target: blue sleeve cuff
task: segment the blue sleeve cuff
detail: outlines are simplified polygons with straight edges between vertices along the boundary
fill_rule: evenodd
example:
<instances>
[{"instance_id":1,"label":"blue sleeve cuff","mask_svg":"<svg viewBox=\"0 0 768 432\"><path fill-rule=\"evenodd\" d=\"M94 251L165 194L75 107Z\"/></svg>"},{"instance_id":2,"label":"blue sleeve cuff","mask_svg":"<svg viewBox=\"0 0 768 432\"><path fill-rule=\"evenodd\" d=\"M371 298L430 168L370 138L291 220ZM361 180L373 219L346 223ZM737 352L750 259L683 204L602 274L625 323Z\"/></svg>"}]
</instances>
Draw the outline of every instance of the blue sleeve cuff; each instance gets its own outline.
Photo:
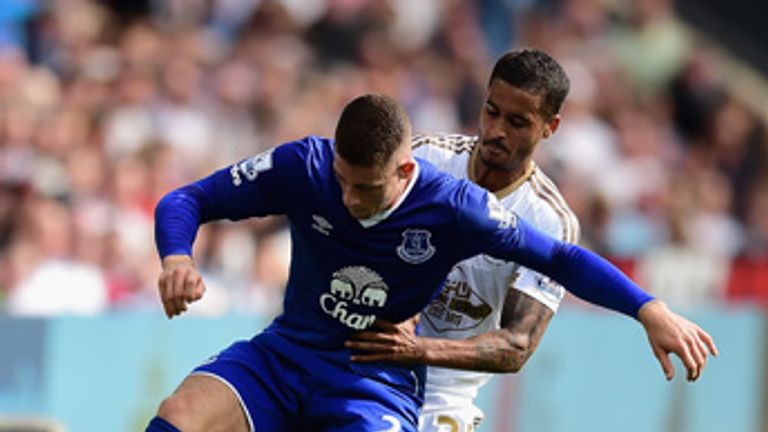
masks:
<instances>
[{"instance_id":1,"label":"blue sleeve cuff","mask_svg":"<svg viewBox=\"0 0 768 432\"><path fill-rule=\"evenodd\" d=\"M204 198L202 192L193 184L170 192L159 202L155 210L155 241L161 259L169 255L182 254L191 256L193 243L200 225L203 219L201 202Z\"/></svg>"},{"instance_id":2,"label":"blue sleeve cuff","mask_svg":"<svg viewBox=\"0 0 768 432\"><path fill-rule=\"evenodd\" d=\"M644 290L611 263L595 253L572 244L559 243L555 252L556 260L561 262L560 267L562 276L556 278L569 292L586 301L636 318L640 308L654 297Z\"/></svg>"}]
</instances>

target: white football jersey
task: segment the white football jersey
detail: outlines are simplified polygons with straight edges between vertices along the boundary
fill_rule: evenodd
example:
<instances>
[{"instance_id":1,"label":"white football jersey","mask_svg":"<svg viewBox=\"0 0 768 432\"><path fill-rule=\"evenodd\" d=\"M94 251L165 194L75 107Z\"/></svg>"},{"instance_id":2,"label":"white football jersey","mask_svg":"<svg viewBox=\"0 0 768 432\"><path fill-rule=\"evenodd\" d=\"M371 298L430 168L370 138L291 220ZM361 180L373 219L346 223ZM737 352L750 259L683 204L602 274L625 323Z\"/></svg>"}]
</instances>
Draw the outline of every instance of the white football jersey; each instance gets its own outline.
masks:
<instances>
[{"instance_id":1,"label":"white football jersey","mask_svg":"<svg viewBox=\"0 0 768 432\"><path fill-rule=\"evenodd\" d=\"M421 314L420 333L425 336L455 339L463 339L499 328L502 308L509 287L522 291L555 311L564 295L564 288L542 275L512 262L505 262L482 254L461 262L454 267L447 278L442 292ZM524 176L515 183L496 193L500 203L507 209L512 210L539 230L563 241L576 242L579 236L579 223L553 182L533 163ZM490 379L491 373L429 367L427 378L425 403L422 412L429 415L447 408L454 411L479 412L472 402L481 386ZM414 156L427 160L439 169L459 178L475 179L472 169L478 137L455 134L413 135ZM462 401L465 406L455 406Z\"/></svg>"}]
</instances>

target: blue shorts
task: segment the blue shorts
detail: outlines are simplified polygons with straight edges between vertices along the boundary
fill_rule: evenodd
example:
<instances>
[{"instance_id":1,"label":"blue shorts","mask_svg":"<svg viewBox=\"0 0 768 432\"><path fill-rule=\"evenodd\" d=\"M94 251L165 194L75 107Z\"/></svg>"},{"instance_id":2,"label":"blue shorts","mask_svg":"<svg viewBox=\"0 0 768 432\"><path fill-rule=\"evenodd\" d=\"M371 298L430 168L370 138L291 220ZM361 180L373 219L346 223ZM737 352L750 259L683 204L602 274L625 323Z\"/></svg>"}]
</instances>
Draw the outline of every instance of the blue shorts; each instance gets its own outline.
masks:
<instances>
[{"instance_id":1,"label":"blue shorts","mask_svg":"<svg viewBox=\"0 0 768 432\"><path fill-rule=\"evenodd\" d=\"M252 431L347 431L351 432L370 431L417 431L418 411L423 402L423 386L426 368L397 366L383 363L354 363L349 360L349 350L322 351L296 344L274 332L266 331L247 341L237 342L194 370L192 374L207 374L219 379L235 391L244 409Z\"/></svg>"}]
</instances>

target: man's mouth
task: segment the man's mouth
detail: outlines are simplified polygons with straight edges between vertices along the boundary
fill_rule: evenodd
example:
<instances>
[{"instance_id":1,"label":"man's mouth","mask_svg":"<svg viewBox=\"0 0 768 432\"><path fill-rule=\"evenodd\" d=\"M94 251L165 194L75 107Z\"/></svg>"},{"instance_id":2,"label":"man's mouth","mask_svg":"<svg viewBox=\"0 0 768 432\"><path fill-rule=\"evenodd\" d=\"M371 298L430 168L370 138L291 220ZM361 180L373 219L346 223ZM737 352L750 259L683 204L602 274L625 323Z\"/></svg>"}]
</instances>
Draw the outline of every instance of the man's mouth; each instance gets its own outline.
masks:
<instances>
[{"instance_id":1,"label":"man's mouth","mask_svg":"<svg viewBox=\"0 0 768 432\"><path fill-rule=\"evenodd\" d=\"M494 150L498 152L509 153L509 151L506 146L503 145L501 141L497 140L489 140L487 141L483 141L483 146L484 146L492 150Z\"/></svg>"}]
</instances>

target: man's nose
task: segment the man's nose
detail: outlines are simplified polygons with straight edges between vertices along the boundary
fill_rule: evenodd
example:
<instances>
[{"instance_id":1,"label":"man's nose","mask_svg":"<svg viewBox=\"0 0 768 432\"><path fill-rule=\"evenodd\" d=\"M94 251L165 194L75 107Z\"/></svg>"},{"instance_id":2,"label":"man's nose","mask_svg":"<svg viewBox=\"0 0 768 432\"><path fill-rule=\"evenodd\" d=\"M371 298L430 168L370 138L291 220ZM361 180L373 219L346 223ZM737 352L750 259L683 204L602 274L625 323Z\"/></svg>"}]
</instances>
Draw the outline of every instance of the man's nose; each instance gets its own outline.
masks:
<instances>
[{"instance_id":1,"label":"man's nose","mask_svg":"<svg viewBox=\"0 0 768 432\"><path fill-rule=\"evenodd\" d=\"M345 188L342 192L343 203L344 203L346 207L353 207L360 204L360 200L359 196L352 191L351 188Z\"/></svg>"},{"instance_id":2,"label":"man's nose","mask_svg":"<svg viewBox=\"0 0 768 432\"><path fill-rule=\"evenodd\" d=\"M486 125L487 139L502 139L506 137L506 135L501 125L501 121L493 119L495 120L489 120Z\"/></svg>"}]
</instances>

